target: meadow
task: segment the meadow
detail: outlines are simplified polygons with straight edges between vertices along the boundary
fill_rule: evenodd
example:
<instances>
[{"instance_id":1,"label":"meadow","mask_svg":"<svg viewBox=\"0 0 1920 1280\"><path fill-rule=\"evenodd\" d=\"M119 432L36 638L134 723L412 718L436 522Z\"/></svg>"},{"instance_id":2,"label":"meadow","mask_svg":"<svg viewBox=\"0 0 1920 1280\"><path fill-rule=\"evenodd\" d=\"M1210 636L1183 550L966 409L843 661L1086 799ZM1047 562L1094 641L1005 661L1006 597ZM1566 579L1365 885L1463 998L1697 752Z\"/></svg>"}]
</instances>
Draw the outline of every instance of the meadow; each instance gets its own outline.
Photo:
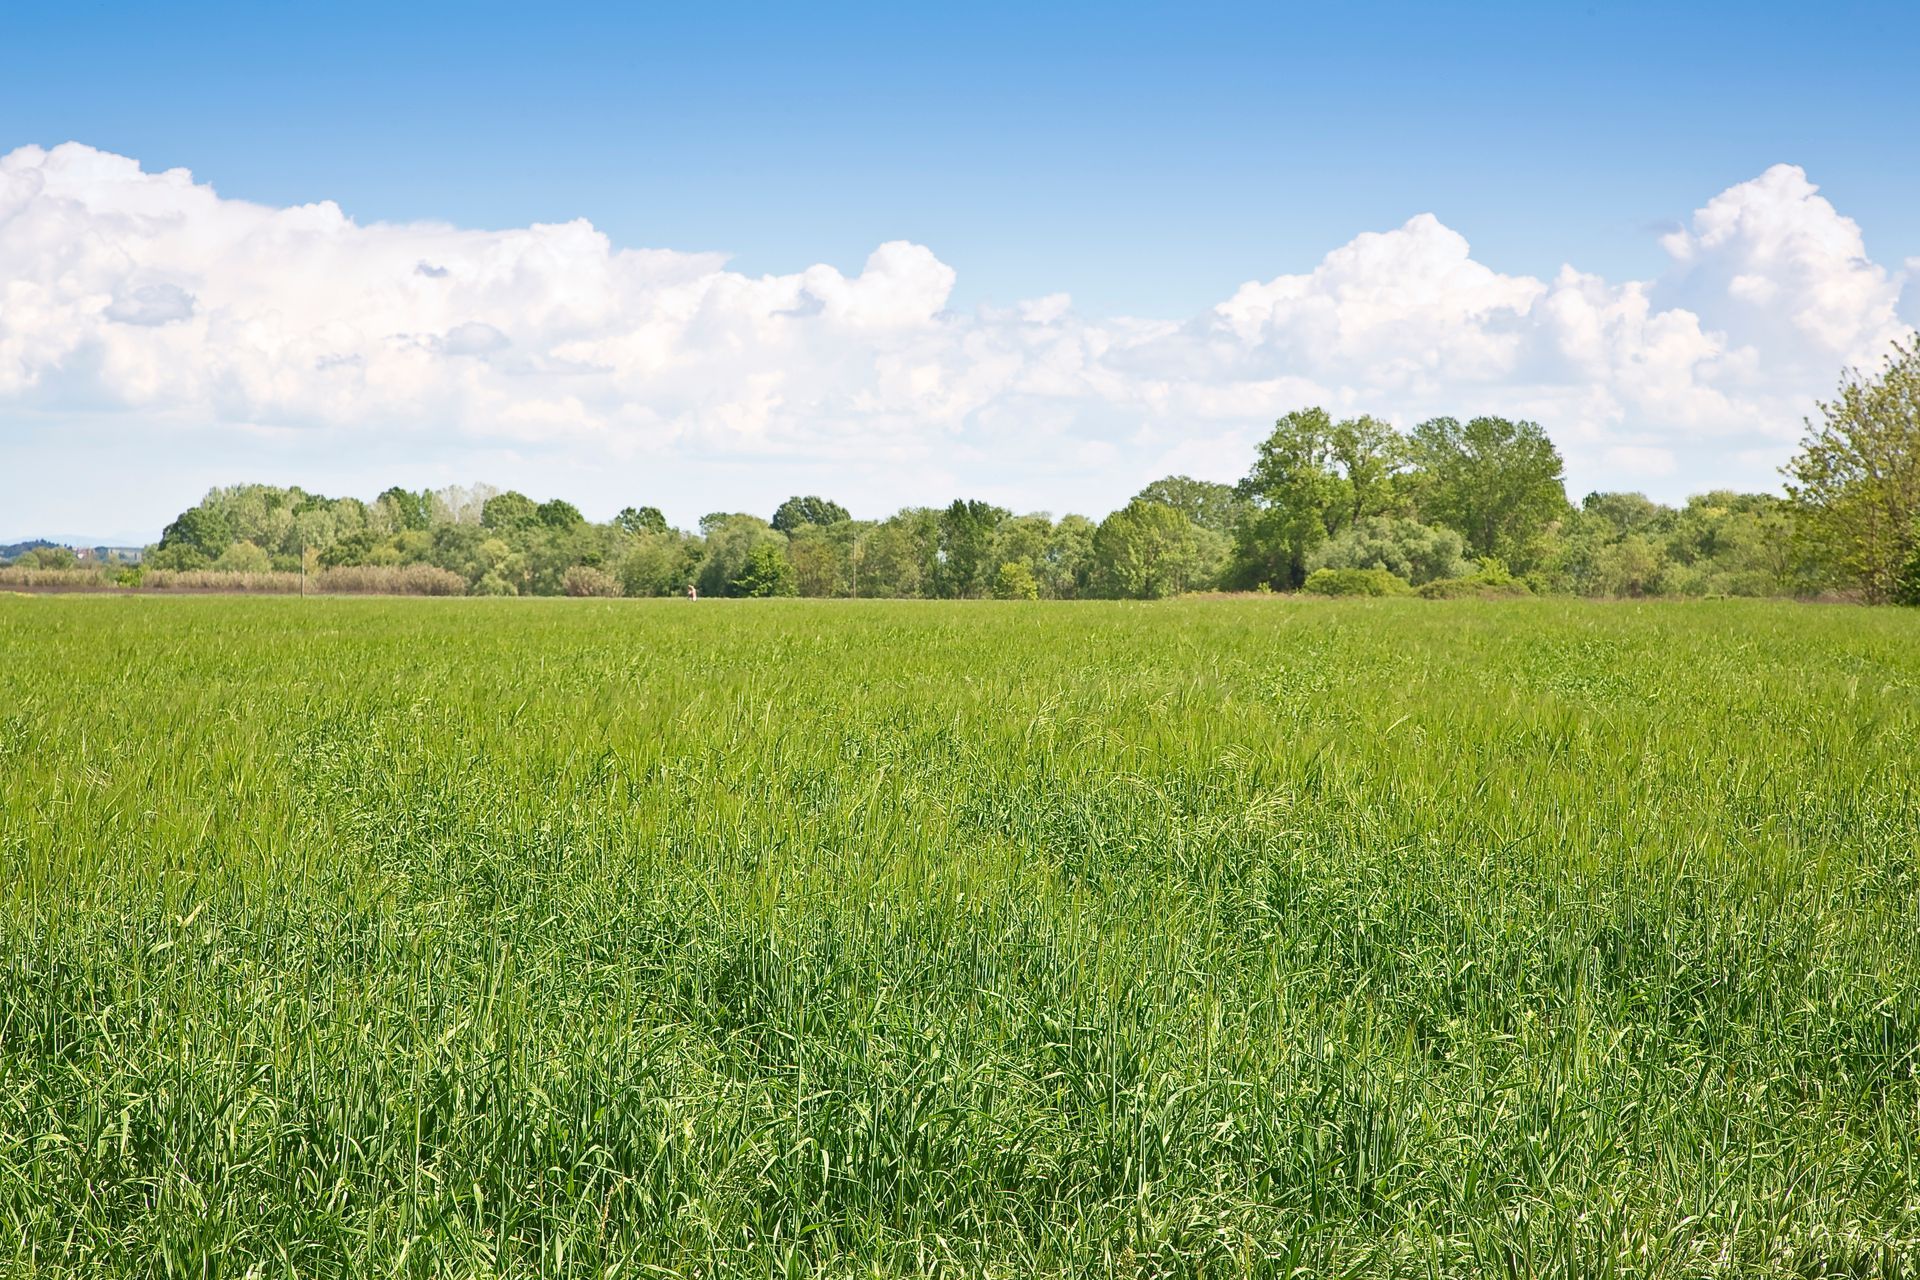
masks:
<instances>
[{"instance_id":1,"label":"meadow","mask_svg":"<svg viewBox=\"0 0 1920 1280\"><path fill-rule=\"evenodd\" d=\"M24 1276L1910 1276L1920 1270L1920 613L1771 603L1234 599L1139 603L0 598L0 1274Z\"/></svg>"}]
</instances>

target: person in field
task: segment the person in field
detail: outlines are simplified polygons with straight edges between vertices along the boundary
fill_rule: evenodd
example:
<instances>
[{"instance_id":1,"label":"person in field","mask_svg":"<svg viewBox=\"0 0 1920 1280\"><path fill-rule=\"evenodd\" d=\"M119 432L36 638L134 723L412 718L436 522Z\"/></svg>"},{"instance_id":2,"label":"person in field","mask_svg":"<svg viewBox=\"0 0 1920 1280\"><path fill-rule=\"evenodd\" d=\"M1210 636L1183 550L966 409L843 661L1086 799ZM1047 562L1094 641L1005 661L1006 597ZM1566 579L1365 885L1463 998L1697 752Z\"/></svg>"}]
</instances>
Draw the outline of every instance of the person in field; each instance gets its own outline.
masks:
<instances>
[{"instance_id":1,"label":"person in field","mask_svg":"<svg viewBox=\"0 0 1920 1280\"><path fill-rule=\"evenodd\" d=\"M697 599L697 590L695 584L689 583L686 589L686 595L689 600L693 600Z\"/></svg>"}]
</instances>

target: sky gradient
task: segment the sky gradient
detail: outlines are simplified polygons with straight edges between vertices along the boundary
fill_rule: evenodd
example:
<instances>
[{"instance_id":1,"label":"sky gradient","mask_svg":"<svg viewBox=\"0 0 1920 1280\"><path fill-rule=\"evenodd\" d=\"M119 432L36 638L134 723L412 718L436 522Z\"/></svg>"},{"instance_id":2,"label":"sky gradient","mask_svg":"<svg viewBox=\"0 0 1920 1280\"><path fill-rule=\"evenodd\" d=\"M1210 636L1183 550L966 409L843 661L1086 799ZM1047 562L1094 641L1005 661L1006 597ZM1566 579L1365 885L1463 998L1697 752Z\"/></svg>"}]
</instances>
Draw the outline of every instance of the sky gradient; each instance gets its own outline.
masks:
<instances>
[{"instance_id":1,"label":"sky gradient","mask_svg":"<svg viewBox=\"0 0 1920 1280\"><path fill-rule=\"evenodd\" d=\"M1023 508L1103 512L1167 469L1234 479L1266 423L1303 402L1396 418L1496 412L1537 417L1567 453L1571 490L1627 486L1670 498L1714 486L1771 487L1813 398L1920 318L1920 148L1912 137L1911 62L1920 34L1911 6L1604 6L1546 13L1541 6L1156 7L706 7L665 12L575 6L559 17L507 6L133 7L79 4L8 16L12 61L1 80L0 377L0 540L32 535L144 540L210 484L259 479L354 493L479 480L574 498L591 516L650 501L684 524L713 509L764 509L794 490L823 490L865 515L966 493Z\"/></svg>"}]
</instances>

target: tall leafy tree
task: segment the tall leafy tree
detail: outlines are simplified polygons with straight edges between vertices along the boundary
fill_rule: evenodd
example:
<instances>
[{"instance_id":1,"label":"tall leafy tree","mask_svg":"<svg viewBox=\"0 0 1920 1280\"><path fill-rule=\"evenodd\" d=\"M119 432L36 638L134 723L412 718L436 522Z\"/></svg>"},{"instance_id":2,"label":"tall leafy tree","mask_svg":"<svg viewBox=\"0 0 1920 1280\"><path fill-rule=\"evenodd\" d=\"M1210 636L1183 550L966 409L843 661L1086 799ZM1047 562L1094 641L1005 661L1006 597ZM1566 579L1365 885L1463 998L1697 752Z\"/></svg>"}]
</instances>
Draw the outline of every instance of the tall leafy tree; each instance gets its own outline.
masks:
<instances>
[{"instance_id":1,"label":"tall leafy tree","mask_svg":"<svg viewBox=\"0 0 1920 1280\"><path fill-rule=\"evenodd\" d=\"M649 534L665 534L668 530L668 523L659 508L651 506L637 507L629 506L621 510L614 518L613 525L625 533L637 536Z\"/></svg>"},{"instance_id":2,"label":"tall leafy tree","mask_svg":"<svg viewBox=\"0 0 1920 1280\"><path fill-rule=\"evenodd\" d=\"M425 530L433 524L434 500L431 491L410 491L395 485L383 492L376 500L376 505L386 509L394 528L406 530Z\"/></svg>"},{"instance_id":3,"label":"tall leafy tree","mask_svg":"<svg viewBox=\"0 0 1920 1280\"><path fill-rule=\"evenodd\" d=\"M1568 513L1562 457L1543 430L1535 423L1488 416L1462 423L1446 416L1421 423L1411 435L1418 509L1424 522L1450 527L1463 534L1471 557L1498 557L1522 573L1539 561L1549 527Z\"/></svg>"},{"instance_id":4,"label":"tall leafy tree","mask_svg":"<svg viewBox=\"0 0 1920 1280\"><path fill-rule=\"evenodd\" d=\"M998 566L993 557L994 534L997 526L1011 515L1006 509L978 500L956 500L941 513L939 524L939 561L936 583L940 595L955 598L971 598L988 595Z\"/></svg>"},{"instance_id":5,"label":"tall leafy tree","mask_svg":"<svg viewBox=\"0 0 1920 1280\"><path fill-rule=\"evenodd\" d=\"M1181 512L1196 526L1230 534L1246 503L1231 485L1195 479L1184 475L1176 475L1153 481L1135 495L1135 499L1163 504Z\"/></svg>"},{"instance_id":6,"label":"tall leafy tree","mask_svg":"<svg viewBox=\"0 0 1920 1280\"><path fill-rule=\"evenodd\" d=\"M1136 499L1101 522L1093 536L1094 582L1102 594L1117 597L1151 599L1174 595L1193 588L1212 586L1225 544L1224 536L1196 527L1184 513L1164 504Z\"/></svg>"},{"instance_id":7,"label":"tall leafy tree","mask_svg":"<svg viewBox=\"0 0 1920 1280\"><path fill-rule=\"evenodd\" d=\"M1878 377L1868 378L1851 371L1843 380L1836 400L1818 405L1819 423L1810 421L1799 452L1783 471L1801 535L1845 582L1857 586L1866 600L1880 603L1901 594L1906 568L1920 544L1920 335L1908 343L1895 345Z\"/></svg>"},{"instance_id":8,"label":"tall leafy tree","mask_svg":"<svg viewBox=\"0 0 1920 1280\"><path fill-rule=\"evenodd\" d=\"M729 594L744 597L762 597L791 596L797 593L795 573L782 545L772 541L761 541L752 547L741 570L729 585Z\"/></svg>"},{"instance_id":9,"label":"tall leafy tree","mask_svg":"<svg viewBox=\"0 0 1920 1280\"><path fill-rule=\"evenodd\" d=\"M544 527L555 530L568 530L577 528L586 523L584 516L574 505L561 499L556 498L540 504L536 510L538 521Z\"/></svg>"},{"instance_id":10,"label":"tall leafy tree","mask_svg":"<svg viewBox=\"0 0 1920 1280\"><path fill-rule=\"evenodd\" d=\"M771 528L789 534L806 525L831 525L851 519L849 512L839 504L818 496L800 496L796 495L783 502L772 516Z\"/></svg>"},{"instance_id":11,"label":"tall leafy tree","mask_svg":"<svg viewBox=\"0 0 1920 1280\"><path fill-rule=\"evenodd\" d=\"M165 528L159 545L162 550L177 550L204 557L209 560L217 558L234 540L232 525L224 513L217 508L202 504L188 509Z\"/></svg>"},{"instance_id":12,"label":"tall leafy tree","mask_svg":"<svg viewBox=\"0 0 1920 1280\"><path fill-rule=\"evenodd\" d=\"M481 524L485 528L506 532L528 528L540 523L539 508L529 497L516 491L507 491L488 498L482 507Z\"/></svg>"},{"instance_id":13,"label":"tall leafy tree","mask_svg":"<svg viewBox=\"0 0 1920 1280\"><path fill-rule=\"evenodd\" d=\"M1397 485L1407 455L1404 441L1387 425L1366 417L1338 422L1317 406L1285 415L1259 447L1252 470L1236 490L1250 505L1235 523L1235 578L1245 585L1297 586L1304 578L1308 556L1324 541L1361 518L1396 512L1402 505Z\"/></svg>"}]
</instances>

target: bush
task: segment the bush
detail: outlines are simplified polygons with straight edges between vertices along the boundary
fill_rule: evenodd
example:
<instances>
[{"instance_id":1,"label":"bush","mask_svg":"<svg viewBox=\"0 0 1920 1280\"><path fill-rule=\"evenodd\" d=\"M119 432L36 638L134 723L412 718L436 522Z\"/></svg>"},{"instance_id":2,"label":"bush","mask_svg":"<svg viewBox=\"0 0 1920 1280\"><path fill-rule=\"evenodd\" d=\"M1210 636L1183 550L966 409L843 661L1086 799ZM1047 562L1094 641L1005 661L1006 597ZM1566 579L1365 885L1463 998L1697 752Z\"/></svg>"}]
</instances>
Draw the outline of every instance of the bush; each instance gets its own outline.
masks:
<instances>
[{"instance_id":1,"label":"bush","mask_svg":"<svg viewBox=\"0 0 1920 1280\"><path fill-rule=\"evenodd\" d=\"M575 565L568 568L563 576L563 590L565 595L572 597L619 597L621 593L621 584L613 575L603 570L585 565Z\"/></svg>"},{"instance_id":2,"label":"bush","mask_svg":"<svg viewBox=\"0 0 1920 1280\"><path fill-rule=\"evenodd\" d=\"M1009 562L1001 565L995 578L993 592L998 599L1038 600L1039 595L1038 582L1031 570L1021 562Z\"/></svg>"},{"instance_id":3,"label":"bush","mask_svg":"<svg viewBox=\"0 0 1920 1280\"><path fill-rule=\"evenodd\" d=\"M320 593L454 596L466 594L466 581L457 573L430 565L417 563L403 566L344 566L326 569L318 577L316 585Z\"/></svg>"},{"instance_id":4,"label":"bush","mask_svg":"<svg viewBox=\"0 0 1920 1280\"><path fill-rule=\"evenodd\" d=\"M1361 596L1380 597L1408 594L1412 587L1404 580L1384 568L1322 568L1309 573L1301 588L1307 593L1333 597Z\"/></svg>"},{"instance_id":5,"label":"bush","mask_svg":"<svg viewBox=\"0 0 1920 1280\"><path fill-rule=\"evenodd\" d=\"M1525 597L1534 594L1526 583L1504 573L1476 574L1469 577L1439 580L1422 585L1415 593L1423 599L1457 599L1468 598L1491 599Z\"/></svg>"}]
</instances>

